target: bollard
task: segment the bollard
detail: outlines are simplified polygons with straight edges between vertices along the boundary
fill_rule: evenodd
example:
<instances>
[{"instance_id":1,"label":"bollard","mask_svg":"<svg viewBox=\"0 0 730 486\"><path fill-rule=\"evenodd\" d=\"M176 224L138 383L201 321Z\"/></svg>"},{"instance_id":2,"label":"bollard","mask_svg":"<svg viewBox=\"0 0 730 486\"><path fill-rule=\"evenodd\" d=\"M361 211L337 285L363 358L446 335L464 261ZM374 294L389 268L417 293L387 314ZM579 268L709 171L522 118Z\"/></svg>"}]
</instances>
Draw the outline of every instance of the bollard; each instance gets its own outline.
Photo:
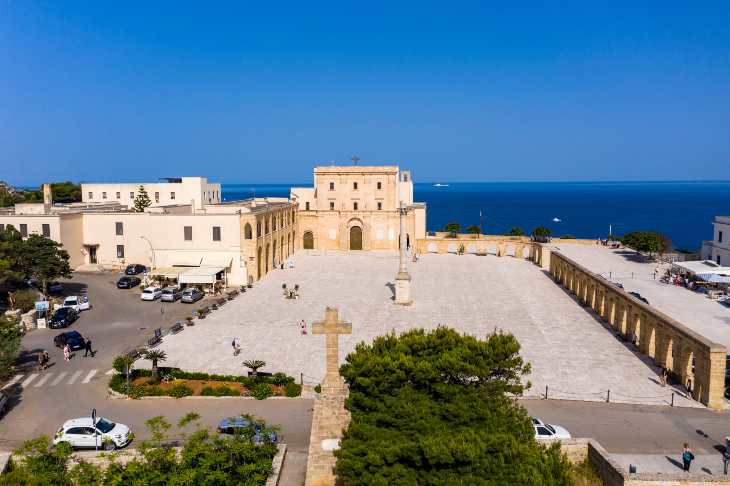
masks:
<instances>
[{"instance_id":1,"label":"bollard","mask_svg":"<svg viewBox=\"0 0 730 486\"><path fill-rule=\"evenodd\" d=\"M610 403L610 389L608 389L607 394L606 403Z\"/></svg>"},{"instance_id":2,"label":"bollard","mask_svg":"<svg viewBox=\"0 0 730 486\"><path fill-rule=\"evenodd\" d=\"M670 406L673 407L674 405L674 392L672 392L671 397L671 402Z\"/></svg>"},{"instance_id":3,"label":"bollard","mask_svg":"<svg viewBox=\"0 0 730 486\"><path fill-rule=\"evenodd\" d=\"M300 385L303 386L303 372L300 372Z\"/></svg>"},{"instance_id":4,"label":"bollard","mask_svg":"<svg viewBox=\"0 0 730 486\"><path fill-rule=\"evenodd\" d=\"M545 399L548 399L548 387L546 384L545 389Z\"/></svg>"}]
</instances>

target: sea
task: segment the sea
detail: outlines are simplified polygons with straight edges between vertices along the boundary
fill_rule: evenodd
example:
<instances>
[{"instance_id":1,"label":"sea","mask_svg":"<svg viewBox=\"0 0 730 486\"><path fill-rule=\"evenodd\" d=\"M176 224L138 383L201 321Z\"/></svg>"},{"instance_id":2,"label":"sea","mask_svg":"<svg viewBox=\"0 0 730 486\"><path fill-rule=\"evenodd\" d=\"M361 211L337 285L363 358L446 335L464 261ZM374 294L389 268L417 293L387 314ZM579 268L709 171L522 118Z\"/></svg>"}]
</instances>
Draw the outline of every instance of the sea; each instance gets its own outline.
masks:
<instances>
[{"instance_id":1,"label":"sea","mask_svg":"<svg viewBox=\"0 0 730 486\"><path fill-rule=\"evenodd\" d=\"M464 228L471 225L481 225L484 234L505 234L513 227L519 227L529 234L535 227L544 226L550 228L555 236L571 235L580 238L605 238L611 230L613 235L621 235L634 230L658 231L668 236L676 249L698 250L702 241L712 239L713 233L712 221L716 215L730 215L730 181L674 181L670 182L539 182L415 183L413 200L427 204L427 231L441 230L447 222L456 221ZM222 198L227 201L253 197L288 197L291 187L312 185L311 184L222 184Z\"/></svg>"}]
</instances>

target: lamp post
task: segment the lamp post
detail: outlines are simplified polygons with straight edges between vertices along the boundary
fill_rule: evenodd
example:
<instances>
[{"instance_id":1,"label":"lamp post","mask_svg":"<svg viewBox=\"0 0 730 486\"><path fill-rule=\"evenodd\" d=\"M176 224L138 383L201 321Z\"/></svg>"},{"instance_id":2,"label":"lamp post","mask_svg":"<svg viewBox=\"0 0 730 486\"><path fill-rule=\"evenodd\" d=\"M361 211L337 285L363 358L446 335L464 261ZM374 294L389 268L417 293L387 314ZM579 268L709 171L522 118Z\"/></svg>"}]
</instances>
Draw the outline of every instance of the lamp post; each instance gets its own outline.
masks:
<instances>
[{"instance_id":1,"label":"lamp post","mask_svg":"<svg viewBox=\"0 0 730 486\"><path fill-rule=\"evenodd\" d=\"M155 254L153 246L151 242L148 238L144 236L140 236L140 239L142 239L148 243L150 247L152 256L152 269L156 268L155 259Z\"/></svg>"}]
</instances>

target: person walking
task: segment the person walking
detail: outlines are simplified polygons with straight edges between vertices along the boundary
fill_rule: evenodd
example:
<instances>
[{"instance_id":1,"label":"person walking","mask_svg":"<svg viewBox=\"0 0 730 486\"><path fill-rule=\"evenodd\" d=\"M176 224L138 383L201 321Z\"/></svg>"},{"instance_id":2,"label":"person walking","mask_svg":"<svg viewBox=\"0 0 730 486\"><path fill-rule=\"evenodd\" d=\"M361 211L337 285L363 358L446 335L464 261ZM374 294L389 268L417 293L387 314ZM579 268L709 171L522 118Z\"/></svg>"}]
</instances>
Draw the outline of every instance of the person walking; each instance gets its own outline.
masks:
<instances>
[{"instance_id":1,"label":"person walking","mask_svg":"<svg viewBox=\"0 0 730 486\"><path fill-rule=\"evenodd\" d=\"M85 352L84 357L87 357L90 353L92 358L93 356L94 358L94 353L92 349L92 342L90 339L86 339L85 344Z\"/></svg>"},{"instance_id":2,"label":"person walking","mask_svg":"<svg viewBox=\"0 0 730 486\"><path fill-rule=\"evenodd\" d=\"M668 378L668 373L666 368L662 367L661 371L660 380L661 386L664 387L666 386Z\"/></svg>"},{"instance_id":3,"label":"person walking","mask_svg":"<svg viewBox=\"0 0 730 486\"><path fill-rule=\"evenodd\" d=\"M301 335L307 335L307 331L306 322L302 319L300 323L300 327Z\"/></svg>"},{"instance_id":4,"label":"person walking","mask_svg":"<svg viewBox=\"0 0 730 486\"><path fill-rule=\"evenodd\" d=\"M43 371L44 369L44 362L43 364L44 356L44 352L39 352L37 356L38 366L38 371Z\"/></svg>"},{"instance_id":5,"label":"person walking","mask_svg":"<svg viewBox=\"0 0 730 486\"><path fill-rule=\"evenodd\" d=\"M684 471L689 472L692 460L694 460L694 455L689 447L689 443L684 443L682 455L683 467Z\"/></svg>"},{"instance_id":6,"label":"person walking","mask_svg":"<svg viewBox=\"0 0 730 486\"><path fill-rule=\"evenodd\" d=\"M70 348L68 344L65 344L63 350L64 360L68 362L70 361Z\"/></svg>"}]
</instances>

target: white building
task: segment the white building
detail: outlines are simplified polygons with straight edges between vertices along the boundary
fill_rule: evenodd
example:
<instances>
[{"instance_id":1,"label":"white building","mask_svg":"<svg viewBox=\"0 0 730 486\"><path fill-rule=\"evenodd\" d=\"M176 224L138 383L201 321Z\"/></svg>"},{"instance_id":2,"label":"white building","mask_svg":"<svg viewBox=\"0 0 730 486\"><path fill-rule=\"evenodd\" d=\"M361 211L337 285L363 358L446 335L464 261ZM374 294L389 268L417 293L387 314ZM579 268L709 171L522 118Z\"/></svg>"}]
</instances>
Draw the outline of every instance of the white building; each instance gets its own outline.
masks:
<instances>
[{"instance_id":1,"label":"white building","mask_svg":"<svg viewBox=\"0 0 730 486\"><path fill-rule=\"evenodd\" d=\"M701 258L705 260L711 260L722 266L730 266L730 216L716 216L713 223L714 227L714 231L713 240L709 241L704 241L701 252Z\"/></svg>"},{"instance_id":2,"label":"white building","mask_svg":"<svg viewBox=\"0 0 730 486\"><path fill-rule=\"evenodd\" d=\"M206 177L182 177L178 178L163 178L159 182L147 183L81 183L82 197L82 203L117 202L123 206L132 207L140 186L143 186L154 206L174 205L178 204L191 205L198 210L207 204L219 204L221 200L221 185L217 183L209 183Z\"/></svg>"}]
</instances>

